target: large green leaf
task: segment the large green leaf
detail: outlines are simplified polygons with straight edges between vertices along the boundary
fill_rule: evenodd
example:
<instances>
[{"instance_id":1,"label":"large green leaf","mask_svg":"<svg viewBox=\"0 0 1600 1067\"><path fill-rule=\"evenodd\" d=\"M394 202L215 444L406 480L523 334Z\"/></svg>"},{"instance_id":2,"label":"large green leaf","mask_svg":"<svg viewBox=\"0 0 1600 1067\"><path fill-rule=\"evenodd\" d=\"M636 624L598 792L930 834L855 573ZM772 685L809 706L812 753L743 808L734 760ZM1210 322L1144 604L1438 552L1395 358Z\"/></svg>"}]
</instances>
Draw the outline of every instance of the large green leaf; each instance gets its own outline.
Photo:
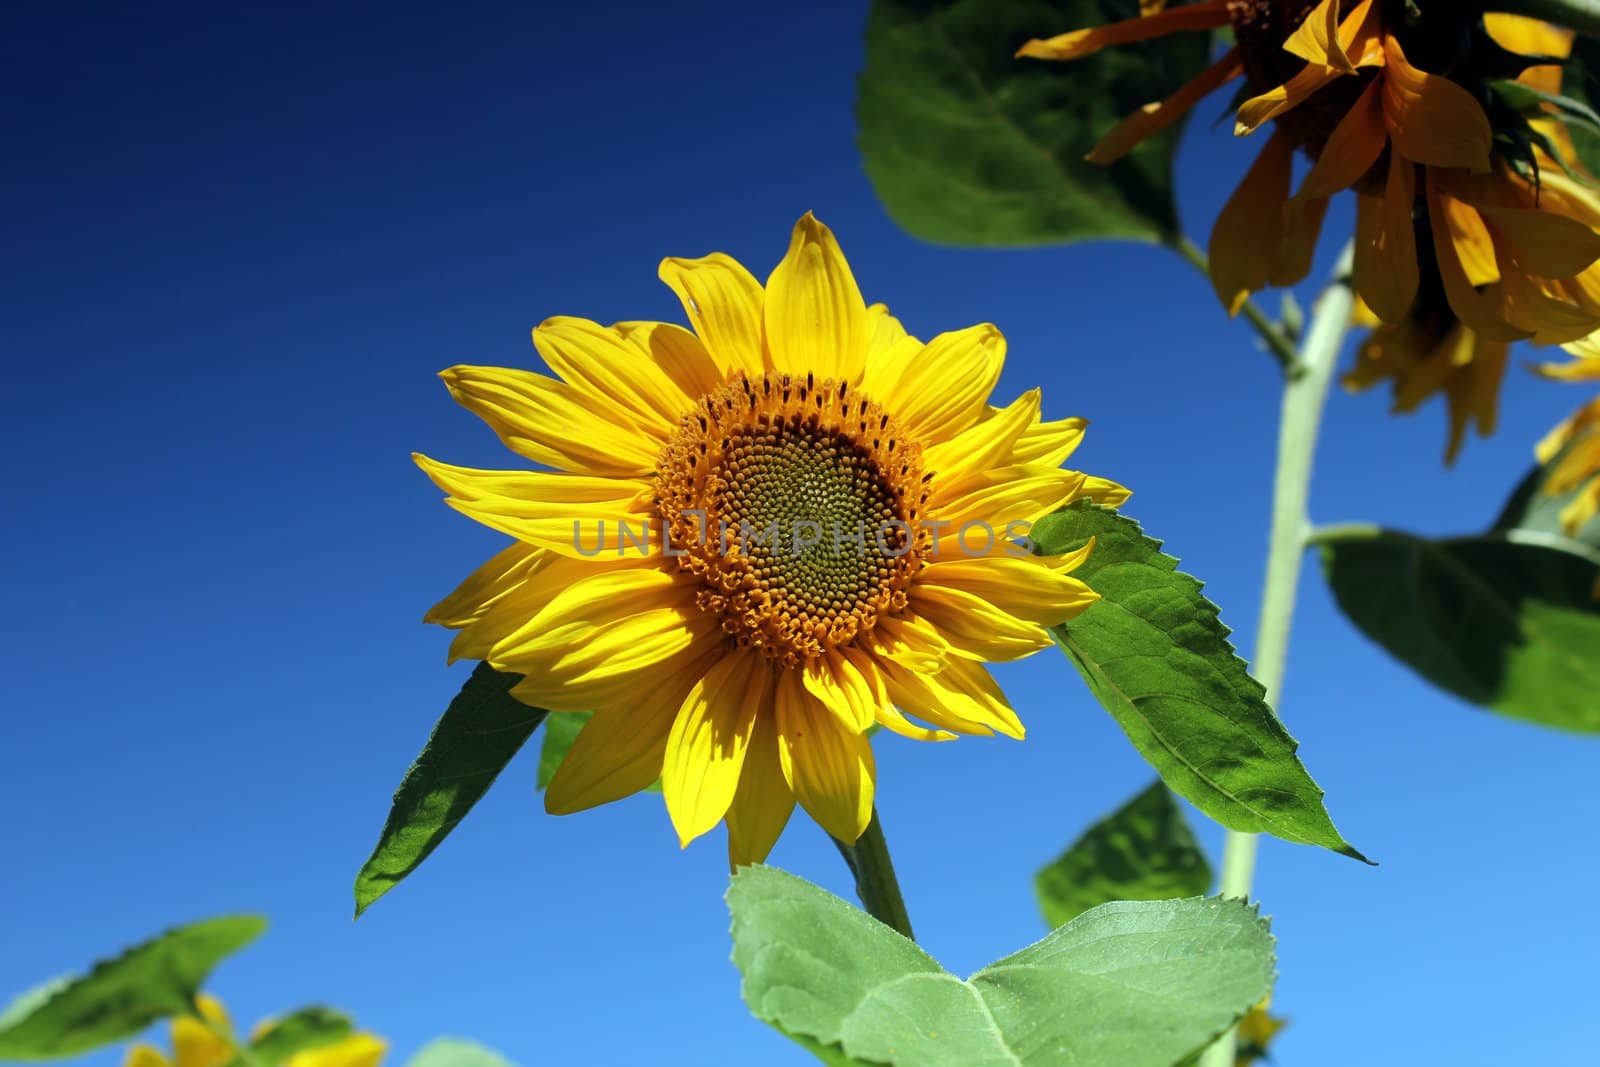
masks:
<instances>
[{"instance_id":1,"label":"large green leaf","mask_svg":"<svg viewBox=\"0 0 1600 1067\"><path fill-rule=\"evenodd\" d=\"M1090 909L1115 900L1161 900L1203 895L1211 886L1212 872L1170 790L1159 779L1125 805L1096 823L1059 857L1036 874L1035 889L1046 919L1053 928L1061 925Z\"/></svg>"},{"instance_id":2,"label":"large green leaf","mask_svg":"<svg viewBox=\"0 0 1600 1067\"><path fill-rule=\"evenodd\" d=\"M353 1030L352 1019L339 1011L320 1005L300 1009L274 1021L250 1041L251 1057L247 1067L275 1067L299 1053L332 1044L349 1036Z\"/></svg>"},{"instance_id":3,"label":"large green leaf","mask_svg":"<svg viewBox=\"0 0 1600 1067\"><path fill-rule=\"evenodd\" d=\"M0 1060L40 1060L75 1056L131 1036L160 1019L193 1011L194 997L218 962L256 939L267 928L265 918L241 914L212 919L177 928L130 949L115 958L96 963L85 976L57 980L22 995L0 1014Z\"/></svg>"},{"instance_id":4,"label":"large green leaf","mask_svg":"<svg viewBox=\"0 0 1600 1067\"><path fill-rule=\"evenodd\" d=\"M1178 132L1176 127L1146 142L1125 159L1107 168L1082 158L1114 123L1148 102L1163 98L1200 71L1207 61L1208 34L1182 33L1145 44L1113 48L1072 63L1015 58L1016 49L1030 39L1139 15L1136 0L874 0L866 29L866 64L858 83L858 137L868 174L891 217L915 237L951 244L995 246L1036 245L1097 238L1171 240L1179 230L1173 198L1172 163Z\"/></svg>"},{"instance_id":5,"label":"large green leaf","mask_svg":"<svg viewBox=\"0 0 1600 1067\"><path fill-rule=\"evenodd\" d=\"M439 1038L430 1042L417 1052L408 1062L407 1067L512 1067L511 1063L499 1054L475 1042L452 1038Z\"/></svg>"},{"instance_id":6,"label":"large green leaf","mask_svg":"<svg viewBox=\"0 0 1600 1067\"><path fill-rule=\"evenodd\" d=\"M520 704L508 692L521 678L479 664L438 722L421 754L409 769L397 791L377 845L357 875L354 888L357 916L417 868L463 819L547 715L545 711Z\"/></svg>"},{"instance_id":7,"label":"large green leaf","mask_svg":"<svg viewBox=\"0 0 1600 1067\"><path fill-rule=\"evenodd\" d=\"M1273 938L1254 910L1241 901L1216 899L1111 903L1087 912L1034 944L960 980L912 942L844 901L784 871L760 866L739 869L727 894L733 918L734 961L743 974L742 996L757 1018L857 1061L913 1067L1168 1067L1231 1025L1270 991L1273 975Z\"/></svg>"},{"instance_id":8,"label":"large green leaf","mask_svg":"<svg viewBox=\"0 0 1600 1067\"><path fill-rule=\"evenodd\" d=\"M1329 583L1342 610L1367 635L1430 682L1469 701L1511 716L1573 731L1600 732L1600 576L1600 552L1564 538L1520 529L1482 536L1430 540L1370 525L1325 529L1316 537Z\"/></svg>"},{"instance_id":9,"label":"large green leaf","mask_svg":"<svg viewBox=\"0 0 1600 1067\"><path fill-rule=\"evenodd\" d=\"M1295 755L1298 746L1264 701L1264 692L1235 652L1215 605L1202 595L1202 582L1177 570L1177 560L1160 552L1160 543L1144 536L1136 522L1083 501L1042 519L1030 533L1040 551L1050 554L1071 551L1095 537L1095 548L1075 573L1102 597L1074 620L1052 632L1093 693L1171 788L1228 829L1268 833L1288 841L1318 845L1364 860L1339 834L1322 804L1323 793Z\"/></svg>"}]
</instances>

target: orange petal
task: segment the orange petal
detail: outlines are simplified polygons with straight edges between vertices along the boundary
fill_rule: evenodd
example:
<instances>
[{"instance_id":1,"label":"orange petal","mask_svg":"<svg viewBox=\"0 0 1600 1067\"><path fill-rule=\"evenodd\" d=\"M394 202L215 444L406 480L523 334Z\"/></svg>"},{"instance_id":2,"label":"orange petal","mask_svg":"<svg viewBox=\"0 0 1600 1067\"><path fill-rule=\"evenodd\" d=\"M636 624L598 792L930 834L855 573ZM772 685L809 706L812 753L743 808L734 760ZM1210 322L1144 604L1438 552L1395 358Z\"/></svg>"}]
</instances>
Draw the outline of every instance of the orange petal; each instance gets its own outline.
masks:
<instances>
[{"instance_id":1,"label":"orange petal","mask_svg":"<svg viewBox=\"0 0 1600 1067\"><path fill-rule=\"evenodd\" d=\"M1305 15L1299 27L1283 44L1285 50L1312 63L1336 69L1343 73L1355 73L1355 68L1350 60L1343 43L1339 39L1339 16L1340 0L1321 0L1317 7Z\"/></svg>"},{"instance_id":2,"label":"orange petal","mask_svg":"<svg viewBox=\"0 0 1600 1067\"><path fill-rule=\"evenodd\" d=\"M1214 90L1242 73L1242 66L1237 49L1232 49L1208 69L1192 79L1166 100L1147 104L1123 120L1103 137L1085 158L1092 163L1108 164L1123 157L1138 144L1181 118L1200 100Z\"/></svg>"},{"instance_id":3,"label":"orange petal","mask_svg":"<svg viewBox=\"0 0 1600 1067\"><path fill-rule=\"evenodd\" d=\"M1253 132L1266 122L1292 109L1323 87L1342 76L1338 70L1316 64L1309 64L1287 82L1244 102L1240 107L1236 117L1235 134L1242 136Z\"/></svg>"},{"instance_id":4,"label":"orange petal","mask_svg":"<svg viewBox=\"0 0 1600 1067\"><path fill-rule=\"evenodd\" d=\"M1327 197L1309 199L1293 199L1285 206L1285 230L1269 276L1270 283L1274 286L1287 287L1303 281L1310 272L1315 248L1329 201Z\"/></svg>"},{"instance_id":5,"label":"orange petal","mask_svg":"<svg viewBox=\"0 0 1600 1067\"><path fill-rule=\"evenodd\" d=\"M1358 182L1379 159L1388 140L1388 133L1384 118L1379 82L1374 80L1335 128L1322 152L1302 183L1297 199L1329 196Z\"/></svg>"},{"instance_id":6,"label":"orange petal","mask_svg":"<svg viewBox=\"0 0 1600 1067\"><path fill-rule=\"evenodd\" d=\"M1469 92L1445 77L1421 71L1409 64L1396 38L1384 38L1386 67L1382 77L1384 111L1392 142L1403 156L1416 162L1434 166L1463 168L1482 173L1489 169L1493 134L1485 112Z\"/></svg>"},{"instance_id":7,"label":"orange petal","mask_svg":"<svg viewBox=\"0 0 1600 1067\"><path fill-rule=\"evenodd\" d=\"M1511 265L1527 273L1552 278L1568 278L1583 271L1600 258L1600 236L1580 221L1546 210L1477 206L1492 236L1496 253Z\"/></svg>"},{"instance_id":8,"label":"orange petal","mask_svg":"<svg viewBox=\"0 0 1600 1067\"><path fill-rule=\"evenodd\" d=\"M1077 30L1046 39L1032 39L1017 50L1016 56L1056 60L1073 60L1092 54L1105 47L1148 40L1175 32L1212 30L1228 24L1227 0L1207 0L1202 3L1188 4L1142 17L1105 25Z\"/></svg>"},{"instance_id":9,"label":"orange petal","mask_svg":"<svg viewBox=\"0 0 1600 1067\"><path fill-rule=\"evenodd\" d=\"M1216 292L1231 316L1237 313L1252 292L1266 286L1286 229L1285 207L1287 203L1294 148L1280 131L1269 140L1217 218L1210 239L1210 273Z\"/></svg>"},{"instance_id":10,"label":"orange petal","mask_svg":"<svg viewBox=\"0 0 1600 1067\"><path fill-rule=\"evenodd\" d=\"M1500 315L1498 294L1480 293L1469 281L1457 250L1456 234L1467 235L1482 224L1477 212L1441 189L1437 174L1430 168L1427 172L1426 186L1432 237L1440 274L1450 306L1460 321L1475 332L1490 340L1511 341L1526 338L1530 333L1512 326Z\"/></svg>"},{"instance_id":11,"label":"orange petal","mask_svg":"<svg viewBox=\"0 0 1600 1067\"><path fill-rule=\"evenodd\" d=\"M1413 217L1415 178L1413 164L1392 154L1383 198L1359 195L1354 265L1354 284L1364 304L1384 322L1398 322L1405 316L1415 299L1419 283L1419 274Z\"/></svg>"}]
</instances>

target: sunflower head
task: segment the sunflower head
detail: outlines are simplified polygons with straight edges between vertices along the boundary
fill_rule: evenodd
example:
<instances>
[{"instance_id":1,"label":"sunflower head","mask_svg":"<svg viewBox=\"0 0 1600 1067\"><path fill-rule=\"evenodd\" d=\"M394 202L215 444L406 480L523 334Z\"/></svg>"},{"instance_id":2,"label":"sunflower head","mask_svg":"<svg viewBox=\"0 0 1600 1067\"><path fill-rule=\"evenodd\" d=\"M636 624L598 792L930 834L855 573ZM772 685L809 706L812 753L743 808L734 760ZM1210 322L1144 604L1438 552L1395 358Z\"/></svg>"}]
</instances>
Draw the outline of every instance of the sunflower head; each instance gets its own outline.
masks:
<instances>
[{"instance_id":1,"label":"sunflower head","mask_svg":"<svg viewBox=\"0 0 1600 1067\"><path fill-rule=\"evenodd\" d=\"M528 468L484 472L417 458L456 508L514 540L426 616L458 631L451 652L523 677L512 694L552 711L594 711L546 792L547 809L562 814L620 798L660 780L669 814L683 844L726 820L733 863L764 859L798 802L835 838L855 842L872 816L874 763L866 732L876 724L912 738L941 741L965 734L1022 735L1022 726L983 663L1025 656L1049 645L1046 629L1077 614L1095 595L1069 574L1089 549L1055 558L1032 554L1025 535L1031 522L1080 497L1114 505L1127 496L1121 486L1060 467L1082 437L1082 419L1043 420L1037 391L998 407L989 403L1006 354L1004 337L988 324L917 340L880 305L867 306L833 234L808 214L764 286L728 255L663 260L659 276L679 295L694 332L668 324L551 319L534 331L534 343L555 376L489 367L454 367L443 375L454 397L486 421Z\"/></svg>"}]
</instances>

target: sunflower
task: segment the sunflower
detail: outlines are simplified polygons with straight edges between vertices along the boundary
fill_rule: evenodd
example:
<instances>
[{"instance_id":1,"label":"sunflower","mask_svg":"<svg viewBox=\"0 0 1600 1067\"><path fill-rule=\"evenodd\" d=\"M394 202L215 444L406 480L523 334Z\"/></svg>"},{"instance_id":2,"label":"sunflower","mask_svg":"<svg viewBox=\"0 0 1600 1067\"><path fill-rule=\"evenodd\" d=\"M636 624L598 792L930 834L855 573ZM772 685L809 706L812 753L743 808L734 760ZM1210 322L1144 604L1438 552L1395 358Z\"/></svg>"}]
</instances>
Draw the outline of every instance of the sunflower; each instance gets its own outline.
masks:
<instances>
[{"instance_id":1,"label":"sunflower","mask_svg":"<svg viewBox=\"0 0 1600 1067\"><path fill-rule=\"evenodd\" d=\"M1111 130L1088 158L1107 163L1179 118L1211 90L1242 77L1248 96L1237 110L1235 132L1244 136L1271 122L1275 130L1219 215L1210 238L1210 273L1219 297L1233 315L1255 290L1304 279L1330 197L1349 188L1358 198L1352 283L1375 329L1348 381L1357 388L1393 376L1398 410L1409 410L1432 391L1446 390L1451 403L1451 457L1469 419L1488 432L1509 342L1561 345L1575 355L1600 358L1600 201L1580 177L1567 132L1540 103L1531 115L1515 112L1482 77L1459 82L1425 68L1486 71L1522 57L1517 81L1541 94L1560 92L1561 67L1536 60L1569 56L1572 32L1527 17L1476 14L1471 4L1424 2L1409 7L1366 0L1205 0L1180 6L1144 5L1142 17L1026 43L1018 55L1073 60L1104 47L1179 32L1232 28L1235 46L1169 99L1147 105ZM1551 377L1600 377L1600 359L1546 370ZM1290 194L1295 150L1313 160L1298 190Z\"/></svg>"},{"instance_id":2,"label":"sunflower","mask_svg":"<svg viewBox=\"0 0 1600 1067\"><path fill-rule=\"evenodd\" d=\"M1004 362L1005 338L990 324L942 334L925 343L909 335L882 305L866 306L832 232L806 214L765 287L728 255L663 260L659 276L680 298L695 332L670 324L549 319L533 331L534 345L554 374L460 365L442 373L454 399L486 421L513 453L552 470L479 471L416 458L457 510L515 539L426 617L458 631L450 652L522 676L512 695L555 712L594 710L545 794L548 811L565 814L621 798L659 781L681 845L726 821L733 864L763 860L798 803L833 837L856 842L873 813L874 759L866 732L875 724L920 741L1024 731L983 662L1022 658L1050 644L1045 628L1079 614L1096 595L1069 574L1090 549L1051 558L1027 552L1026 524L1079 498L1115 505L1128 495L1119 485L1060 468L1084 435L1083 419L1042 420L1037 389L1000 408L988 403Z\"/></svg>"},{"instance_id":3,"label":"sunflower","mask_svg":"<svg viewBox=\"0 0 1600 1067\"><path fill-rule=\"evenodd\" d=\"M1542 488L1543 493L1552 496L1574 494L1559 514L1562 526L1568 535L1576 537L1585 525L1600 512L1600 398L1596 398L1581 408L1538 443L1536 453L1541 464L1552 465Z\"/></svg>"},{"instance_id":4,"label":"sunflower","mask_svg":"<svg viewBox=\"0 0 1600 1067\"><path fill-rule=\"evenodd\" d=\"M124 1060L124 1067L225 1067L236 1059L234 1045L217 1033L233 1034L232 1023L223 1005L214 997L202 994L195 999L200 1017L176 1016L171 1023L172 1056L148 1044L131 1046ZM285 1061L285 1067L378 1067L387 1049L387 1043L372 1034L356 1033L329 1044L295 1053ZM256 1027L256 1036L270 1032L272 1021L266 1020Z\"/></svg>"}]
</instances>

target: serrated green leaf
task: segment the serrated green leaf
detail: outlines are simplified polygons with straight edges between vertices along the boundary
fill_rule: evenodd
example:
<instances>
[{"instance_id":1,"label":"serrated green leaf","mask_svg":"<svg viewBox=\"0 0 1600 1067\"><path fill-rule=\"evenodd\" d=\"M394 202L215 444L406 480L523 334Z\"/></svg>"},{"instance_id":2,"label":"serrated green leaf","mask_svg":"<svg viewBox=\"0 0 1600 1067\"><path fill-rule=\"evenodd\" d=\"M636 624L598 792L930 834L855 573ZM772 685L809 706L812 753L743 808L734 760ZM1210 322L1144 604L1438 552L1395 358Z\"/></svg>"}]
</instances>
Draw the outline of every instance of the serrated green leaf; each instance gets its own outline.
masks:
<instances>
[{"instance_id":1,"label":"serrated green leaf","mask_svg":"<svg viewBox=\"0 0 1600 1067\"><path fill-rule=\"evenodd\" d=\"M357 875L354 888L357 916L417 868L463 819L547 715L545 711L520 704L508 692L521 678L479 664L437 723L421 754L409 769L396 793L377 845Z\"/></svg>"},{"instance_id":2,"label":"serrated green leaf","mask_svg":"<svg viewBox=\"0 0 1600 1067\"><path fill-rule=\"evenodd\" d=\"M0 1015L0 1060L29 1061L75 1056L132 1036L160 1019L191 1012L196 992L220 961L256 939L266 928L266 920L256 915L224 916L176 928L130 949L112 959L99 962L83 977L56 980L22 995Z\"/></svg>"},{"instance_id":3,"label":"serrated green leaf","mask_svg":"<svg viewBox=\"0 0 1600 1067\"><path fill-rule=\"evenodd\" d=\"M332 1044L349 1036L353 1030L352 1020L346 1015L326 1006L315 1005L300 1009L274 1021L250 1042L252 1067L275 1067L298 1053Z\"/></svg>"},{"instance_id":4,"label":"serrated green leaf","mask_svg":"<svg viewBox=\"0 0 1600 1067\"><path fill-rule=\"evenodd\" d=\"M1093 907L1116 900L1161 900L1204 895L1211 886L1212 872L1174 798L1163 782L1158 779L1126 804L1092 826L1058 858L1037 873L1034 886L1047 923L1056 928Z\"/></svg>"},{"instance_id":5,"label":"serrated green leaf","mask_svg":"<svg viewBox=\"0 0 1600 1067\"><path fill-rule=\"evenodd\" d=\"M1295 755L1298 746L1265 702L1263 687L1251 677L1229 641L1216 606L1202 595L1202 582L1177 570L1177 560L1160 552L1161 543L1144 536L1137 522L1082 501L1042 519L1030 532L1040 551L1051 554L1073 550L1094 536L1096 547L1074 573L1102 597L1078 617L1051 632L1099 700L1170 788L1227 828L1244 832L1265 832L1288 841L1318 845L1366 861L1339 834L1322 804L1322 792Z\"/></svg>"},{"instance_id":6,"label":"serrated green leaf","mask_svg":"<svg viewBox=\"0 0 1600 1067\"><path fill-rule=\"evenodd\" d=\"M513 1067L510 1061L487 1047L471 1041L453 1038L439 1038L430 1042L417 1052L408 1062L407 1067Z\"/></svg>"},{"instance_id":7,"label":"serrated green leaf","mask_svg":"<svg viewBox=\"0 0 1600 1067\"><path fill-rule=\"evenodd\" d=\"M743 974L742 996L757 1018L864 1062L917 1067L1167 1067L1232 1024L1270 991L1273 975L1273 938L1253 909L1238 900L1206 899L1106 904L1076 918L1042 940L960 980L912 942L831 894L781 870L760 866L739 869L727 895L733 918L734 961Z\"/></svg>"},{"instance_id":8,"label":"serrated green leaf","mask_svg":"<svg viewBox=\"0 0 1600 1067\"><path fill-rule=\"evenodd\" d=\"M1372 526L1349 526L1320 531L1316 538L1327 578L1341 609L1367 636L1433 684L1475 704L1515 717L1573 731L1600 733L1600 603L1594 599L1600 580L1600 552L1562 538L1517 529L1484 536L1430 540Z\"/></svg>"},{"instance_id":9,"label":"serrated green leaf","mask_svg":"<svg viewBox=\"0 0 1600 1067\"><path fill-rule=\"evenodd\" d=\"M1103 238L1164 241L1180 233L1173 198L1172 163L1179 131L1175 127L1147 141L1125 159L1107 168L1082 158L1115 123L1150 101L1161 100L1201 71L1207 62L1208 34L1180 33L1147 43L1114 48L1068 64L1013 57L1025 41L1139 15L1136 0L874 0L866 28L866 64L857 84L858 139L868 175L890 215L914 237L957 245L1024 246Z\"/></svg>"}]
</instances>

